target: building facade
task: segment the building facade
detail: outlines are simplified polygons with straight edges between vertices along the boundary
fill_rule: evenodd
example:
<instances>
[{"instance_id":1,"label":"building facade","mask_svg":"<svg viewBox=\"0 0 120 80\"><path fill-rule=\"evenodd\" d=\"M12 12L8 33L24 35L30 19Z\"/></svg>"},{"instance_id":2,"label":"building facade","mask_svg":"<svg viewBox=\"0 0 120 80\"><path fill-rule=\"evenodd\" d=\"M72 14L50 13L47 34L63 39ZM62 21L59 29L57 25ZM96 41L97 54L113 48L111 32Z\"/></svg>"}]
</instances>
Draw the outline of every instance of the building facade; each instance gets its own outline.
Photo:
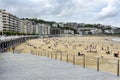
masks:
<instances>
[{"instance_id":1,"label":"building facade","mask_svg":"<svg viewBox=\"0 0 120 80\"><path fill-rule=\"evenodd\" d=\"M0 10L0 11L2 15L2 25L3 23L2 27L4 32L9 31L15 31L16 32L20 31L20 19L14 15L7 12L5 11L7 10Z\"/></svg>"},{"instance_id":2,"label":"building facade","mask_svg":"<svg viewBox=\"0 0 120 80\"><path fill-rule=\"evenodd\" d=\"M27 27L27 21L25 20L21 20L20 23L21 21L20 26L21 24L20 33L28 34L26 33L28 32L27 29L28 25Z\"/></svg>"},{"instance_id":3,"label":"building facade","mask_svg":"<svg viewBox=\"0 0 120 80\"><path fill-rule=\"evenodd\" d=\"M1 33L3 28L2 19L2 13L0 11L0 31Z\"/></svg>"},{"instance_id":4,"label":"building facade","mask_svg":"<svg viewBox=\"0 0 120 80\"><path fill-rule=\"evenodd\" d=\"M93 28L80 28L80 26L77 30L77 31L79 34L80 35L93 35L102 33L102 30L101 29Z\"/></svg>"},{"instance_id":5,"label":"building facade","mask_svg":"<svg viewBox=\"0 0 120 80\"><path fill-rule=\"evenodd\" d=\"M73 29L77 29L78 25L77 23L73 22L69 22L68 24L67 22L67 26Z\"/></svg>"},{"instance_id":6,"label":"building facade","mask_svg":"<svg viewBox=\"0 0 120 80\"><path fill-rule=\"evenodd\" d=\"M33 28L36 28L34 23L32 21L26 20L22 20L21 18L21 26L20 24L21 27L20 32L26 34L34 34L35 32L34 31L35 29Z\"/></svg>"},{"instance_id":7,"label":"building facade","mask_svg":"<svg viewBox=\"0 0 120 80\"><path fill-rule=\"evenodd\" d=\"M50 33L50 25L48 24L39 24L38 27L38 34L43 35L49 35Z\"/></svg>"}]
</instances>

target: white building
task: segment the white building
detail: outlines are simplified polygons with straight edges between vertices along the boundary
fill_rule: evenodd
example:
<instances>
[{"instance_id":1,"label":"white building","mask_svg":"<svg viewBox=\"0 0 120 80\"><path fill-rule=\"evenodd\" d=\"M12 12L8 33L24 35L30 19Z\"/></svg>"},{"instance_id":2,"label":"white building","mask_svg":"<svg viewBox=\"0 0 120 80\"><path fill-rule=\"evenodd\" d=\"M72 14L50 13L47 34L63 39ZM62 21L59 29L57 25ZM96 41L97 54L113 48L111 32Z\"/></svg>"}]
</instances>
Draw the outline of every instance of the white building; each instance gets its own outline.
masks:
<instances>
[{"instance_id":1,"label":"white building","mask_svg":"<svg viewBox=\"0 0 120 80\"><path fill-rule=\"evenodd\" d=\"M46 24L38 24L38 34L43 35L49 35L50 33L50 25Z\"/></svg>"},{"instance_id":2,"label":"white building","mask_svg":"<svg viewBox=\"0 0 120 80\"><path fill-rule=\"evenodd\" d=\"M58 24L57 23L53 23L52 26L53 27L58 27Z\"/></svg>"},{"instance_id":3,"label":"white building","mask_svg":"<svg viewBox=\"0 0 120 80\"><path fill-rule=\"evenodd\" d=\"M33 34L34 32L34 26L35 26L31 21L27 20L21 20L21 31L19 32L27 34Z\"/></svg>"},{"instance_id":4,"label":"white building","mask_svg":"<svg viewBox=\"0 0 120 80\"><path fill-rule=\"evenodd\" d=\"M7 31L13 31L17 32L20 31L20 19L14 15L10 13L6 12L6 10L0 10L0 12L2 15L2 25L3 23L2 27L4 32Z\"/></svg>"},{"instance_id":5,"label":"white building","mask_svg":"<svg viewBox=\"0 0 120 80\"><path fill-rule=\"evenodd\" d=\"M114 30L104 30L104 32L110 34L110 33L114 33Z\"/></svg>"},{"instance_id":6,"label":"white building","mask_svg":"<svg viewBox=\"0 0 120 80\"><path fill-rule=\"evenodd\" d=\"M66 23L58 23L59 27L64 27L64 24Z\"/></svg>"},{"instance_id":7,"label":"white building","mask_svg":"<svg viewBox=\"0 0 120 80\"><path fill-rule=\"evenodd\" d=\"M69 22L68 21L67 26L74 29L77 29L78 25L76 22Z\"/></svg>"},{"instance_id":8,"label":"white building","mask_svg":"<svg viewBox=\"0 0 120 80\"><path fill-rule=\"evenodd\" d=\"M72 30L64 30L64 34L74 34L74 31Z\"/></svg>"},{"instance_id":9,"label":"white building","mask_svg":"<svg viewBox=\"0 0 120 80\"><path fill-rule=\"evenodd\" d=\"M27 33L29 34L33 34L33 27L32 22L27 20L26 24L27 26Z\"/></svg>"},{"instance_id":10,"label":"white building","mask_svg":"<svg viewBox=\"0 0 120 80\"><path fill-rule=\"evenodd\" d=\"M85 35L92 34L90 35L98 34L102 33L102 30L101 29L93 28L78 28L77 31L79 34L80 35Z\"/></svg>"},{"instance_id":11,"label":"white building","mask_svg":"<svg viewBox=\"0 0 120 80\"><path fill-rule=\"evenodd\" d=\"M2 13L0 11L0 31L1 33L3 29L2 18Z\"/></svg>"},{"instance_id":12,"label":"white building","mask_svg":"<svg viewBox=\"0 0 120 80\"><path fill-rule=\"evenodd\" d=\"M26 34L27 34L28 30L27 32L27 26L28 28L27 23L27 21L25 20L21 20L21 28L20 32Z\"/></svg>"},{"instance_id":13,"label":"white building","mask_svg":"<svg viewBox=\"0 0 120 80\"><path fill-rule=\"evenodd\" d=\"M37 23L35 26L35 34L39 34L38 29L39 29L39 25Z\"/></svg>"}]
</instances>

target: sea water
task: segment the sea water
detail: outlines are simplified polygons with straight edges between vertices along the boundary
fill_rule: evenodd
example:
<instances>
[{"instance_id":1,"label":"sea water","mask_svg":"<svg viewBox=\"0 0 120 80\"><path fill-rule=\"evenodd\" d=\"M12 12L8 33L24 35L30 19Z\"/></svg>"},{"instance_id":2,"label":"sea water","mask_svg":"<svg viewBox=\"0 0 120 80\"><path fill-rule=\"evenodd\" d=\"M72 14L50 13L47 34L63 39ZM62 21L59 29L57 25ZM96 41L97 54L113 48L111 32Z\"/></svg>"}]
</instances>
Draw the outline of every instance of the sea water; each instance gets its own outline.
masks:
<instances>
[{"instance_id":1,"label":"sea water","mask_svg":"<svg viewBox=\"0 0 120 80\"><path fill-rule=\"evenodd\" d=\"M114 38L116 39L112 39L112 41L119 42L120 42L120 38Z\"/></svg>"}]
</instances>

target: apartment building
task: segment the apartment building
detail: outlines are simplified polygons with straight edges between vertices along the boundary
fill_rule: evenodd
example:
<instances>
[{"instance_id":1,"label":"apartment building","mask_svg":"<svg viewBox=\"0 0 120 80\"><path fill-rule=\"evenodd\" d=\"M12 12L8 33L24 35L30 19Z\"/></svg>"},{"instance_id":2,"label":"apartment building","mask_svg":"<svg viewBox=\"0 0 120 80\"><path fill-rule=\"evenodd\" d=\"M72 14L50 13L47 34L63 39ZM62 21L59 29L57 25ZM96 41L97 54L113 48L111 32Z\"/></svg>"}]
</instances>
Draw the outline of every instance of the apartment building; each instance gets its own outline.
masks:
<instances>
[{"instance_id":1,"label":"apartment building","mask_svg":"<svg viewBox=\"0 0 120 80\"><path fill-rule=\"evenodd\" d=\"M13 31L17 32L20 31L20 19L16 16L7 12L5 11L7 10L0 10L0 11L2 15L2 21L1 21L3 25L2 26L4 32L7 31Z\"/></svg>"},{"instance_id":2,"label":"apartment building","mask_svg":"<svg viewBox=\"0 0 120 80\"><path fill-rule=\"evenodd\" d=\"M73 22L70 22L66 23L68 27L75 29L77 29L78 25L77 23Z\"/></svg>"},{"instance_id":3,"label":"apartment building","mask_svg":"<svg viewBox=\"0 0 120 80\"><path fill-rule=\"evenodd\" d=\"M53 23L52 26L53 27L58 27L58 24L57 23Z\"/></svg>"},{"instance_id":4,"label":"apartment building","mask_svg":"<svg viewBox=\"0 0 120 80\"><path fill-rule=\"evenodd\" d=\"M38 28L37 24L33 21L32 20L33 31L32 29L33 33L34 34L38 34Z\"/></svg>"},{"instance_id":5,"label":"apartment building","mask_svg":"<svg viewBox=\"0 0 120 80\"><path fill-rule=\"evenodd\" d=\"M27 20L27 33L29 34L33 34L33 27L32 22Z\"/></svg>"},{"instance_id":6,"label":"apartment building","mask_svg":"<svg viewBox=\"0 0 120 80\"><path fill-rule=\"evenodd\" d=\"M3 28L2 19L2 13L0 11L0 31L1 33Z\"/></svg>"},{"instance_id":7,"label":"apartment building","mask_svg":"<svg viewBox=\"0 0 120 80\"><path fill-rule=\"evenodd\" d=\"M49 35L50 33L50 25L46 24L39 24L38 29L38 34L43 35Z\"/></svg>"},{"instance_id":8,"label":"apartment building","mask_svg":"<svg viewBox=\"0 0 120 80\"><path fill-rule=\"evenodd\" d=\"M20 33L28 34L27 33L27 29L28 25L27 27L27 21L25 20L20 20L20 26L21 24Z\"/></svg>"},{"instance_id":9,"label":"apartment building","mask_svg":"<svg viewBox=\"0 0 120 80\"><path fill-rule=\"evenodd\" d=\"M21 26L20 24L21 27L20 32L22 33L29 34L33 34L35 29L34 29L36 25L32 23L34 22L27 20L22 19L24 20L21 19Z\"/></svg>"},{"instance_id":10,"label":"apartment building","mask_svg":"<svg viewBox=\"0 0 120 80\"><path fill-rule=\"evenodd\" d=\"M39 34L38 29L39 31L39 26L40 25L36 24L34 29L34 31L35 29L34 34Z\"/></svg>"},{"instance_id":11,"label":"apartment building","mask_svg":"<svg viewBox=\"0 0 120 80\"><path fill-rule=\"evenodd\" d=\"M80 28L80 26L77 30L77 31L79 34L80 35L91 35L98 34L102 33L102 30L101 29L93 28L85 27L87 28Z\"/></svg>"},{"instance_id":12,"label":"apartment building","mask_svg":"<svg viewBox=\"0 0 120 80\"><path fill-rule=\"evenodd\" d=\"M58 23L59 27L64 27L64 24L66 23L61 23L63 22L59 23L61 22Z\"/></svg>"}]
</instances>

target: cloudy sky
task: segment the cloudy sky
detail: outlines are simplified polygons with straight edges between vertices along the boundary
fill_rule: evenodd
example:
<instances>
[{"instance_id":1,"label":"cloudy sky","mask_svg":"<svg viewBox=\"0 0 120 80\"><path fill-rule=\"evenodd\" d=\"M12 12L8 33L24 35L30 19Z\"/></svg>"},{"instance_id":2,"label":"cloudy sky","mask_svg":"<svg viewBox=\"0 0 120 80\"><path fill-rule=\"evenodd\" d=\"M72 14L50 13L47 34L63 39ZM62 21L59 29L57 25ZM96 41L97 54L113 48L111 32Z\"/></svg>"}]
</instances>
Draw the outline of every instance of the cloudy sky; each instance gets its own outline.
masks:
<instances>
[{"instance_id":1,"label":"cloudy sky","mask_svg":"<svg viewBox=\"0 0 120 80\"><path fill-rule=\"evenodd\" d=\"M19 17L26 17L30 18L34 17L50 21L65 22L71 22L88 23L99 23L108 25L112 24L111 25L120 27L120 1L118 0L0 0L0 8L3 9L4 9L13 14Z\"/></svg>"}]
</instances>

